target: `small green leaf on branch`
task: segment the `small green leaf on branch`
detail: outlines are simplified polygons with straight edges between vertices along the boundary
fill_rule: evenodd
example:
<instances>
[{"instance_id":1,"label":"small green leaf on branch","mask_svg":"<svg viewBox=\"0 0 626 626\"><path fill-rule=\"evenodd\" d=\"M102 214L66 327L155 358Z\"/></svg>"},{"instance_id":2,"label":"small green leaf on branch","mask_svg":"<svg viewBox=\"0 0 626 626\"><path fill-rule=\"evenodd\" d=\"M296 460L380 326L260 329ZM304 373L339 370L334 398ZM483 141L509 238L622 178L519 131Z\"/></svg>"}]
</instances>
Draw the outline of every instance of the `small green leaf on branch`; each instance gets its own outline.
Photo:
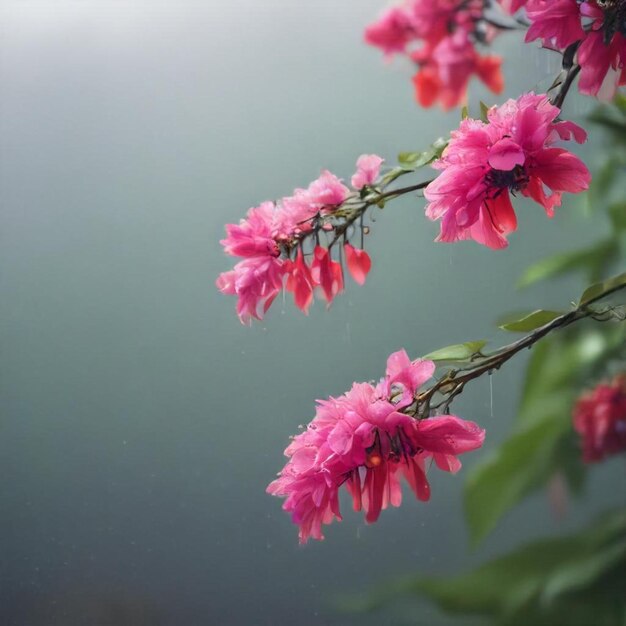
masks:
<instances>
[{"instance_id":1,"label":"small green leaf on branch","mask_svg":"<svg viewBox=\"0 0 626 626\"><path fill-rule=\"evenodd\" d=\"M498 327L504 330L514 332L528 332L544 326L563 314L563 312L544 310L536 310L517 319L503 324Z\"/></svg>"},{"instance_id":2,"label":"small green leaf on branch","mask_svg":"<svg viewBox=\"0 0 626 626\"><path fill-rule=\"evenodd\" d=\"M472 341L448 346L425 355L423 358L434 361L468 361L477 356L480 356L482 348L488 343L483 340L478 341Z\"/></svg>"},{"instance_id":3,"label":"small green leaf on branch","mask_svg":"<svg viewBox=\"0 0 626 626\"><path fill-rule=\"evenodd\" d=\"M609 295L609 293L626 286L626 272L619 275L600 282L590 286L583 293L580 299L580 306L583 306L593 301L600 299L604 294Z\"/></svg>"},{"instance_id":4,"label":"small green leaf on branch","mask_svg":"<svg viewBox=\"0 0 626 626\"><path fill-rule=\"evenodd\" d=\"M480 101L480 118L483 122L487 123L488 121L488 115L489 107L482 101Z\"/></svg>"}]
</instances>

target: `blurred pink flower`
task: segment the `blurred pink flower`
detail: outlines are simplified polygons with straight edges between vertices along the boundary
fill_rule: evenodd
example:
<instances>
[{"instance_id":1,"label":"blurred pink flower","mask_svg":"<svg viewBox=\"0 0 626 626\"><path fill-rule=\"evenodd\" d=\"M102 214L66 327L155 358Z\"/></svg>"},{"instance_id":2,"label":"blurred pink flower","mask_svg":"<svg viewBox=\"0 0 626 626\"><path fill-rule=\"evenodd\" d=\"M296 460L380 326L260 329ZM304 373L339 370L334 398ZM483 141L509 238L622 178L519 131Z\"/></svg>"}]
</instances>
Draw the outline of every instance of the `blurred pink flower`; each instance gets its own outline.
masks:
<instances>
[{"instance_id":1,"label":"blurred pink flower","mask_svg":"<svg viewBox=\"0 0 626 626\"><path fill-rule=\"evenodd\" d=\"M384 161L382 158L374 154L366 155L364 154L359 157L356 164L357 169L351 180L352 187L358 191L367 185L372 185L377 179L379 175L381 166Z\"/></svg>"},{"instance_id":2,"label":"blurred pink flower","mask_svg":"<svg viewBox=\"0 0 626 626\"><path fill-rule=\"evenodd\" d=\"M581 436L583 452L583 460L587 463L599 462L611 455L626 451L626 374L617 375L612 381L598 384L594 389L583 394L576 403L574 410L574 428Z\"/></svg>"},{"instance_id":3,"label":"blurred pink flower","mask_svg":"<svg viewBox=\"0 0 626 626\"><path fill-rule=\"evenodd\" d=\"M419 50L412 57L419 64L420 68L413 78L416 98L422 107L430 107L438 100L445 111L464 103L470 78L475 74L495 93L501 93L504 87L504 83L501 71L501 58L492 55L481 57L467 36L451 36L442 40L433 49L425 48Z\"/></svg>"},{"instance_id":4,"label":"blurred pink flower","mask_svg":"<svg viewBox=\"0 0 626 626\"><path fill-rule=\"evenodd\" d=\"M492 248L502 248L508 245L506 236L516 229L517 219L509 195L518 193L531 198L543 206L549 217L553 215L555 206L560 206L562 191L577 193L588 188L590 177L589 171L581 160L567 150L553 146L558 139L568 140L573 137L579 143L585 140L586 134L584 130L571 122L556 122L560 110L551 104L546 96L529 93L490 109L487 123L469 118L462 121L458 130L451 133L451 139L440 160L432 166L443 171L425 190L427 200L426 215L433 220L441 220L441 230L437 241L447 242L470 239Z\"/></svg>"},{"instance_id":5,"label":"blurred pink flower","mask_svg":"<svg viewBox=\"0 0 626 626\"><path fill-rule=\"evenodd\" d=\"M430 489L426 476L426 464L431 457L442 470L455 472L461 467L456 455L481 447L485 432L473 423L448 415L419 420L401 412L413 402L418 389L434 373L434 363L422 360L410 361L405 351L401 350L389 356L386 375L377 386L366 383L354 383L350 391L339 397L318 402L316 415L305 431L295 437L284 453L290 458L279 476L267 488L268 493L286 498L282 508L292 514L292 519L299 527L300 542L304 543L310 538L323 539L322 525L341 518L338 496L338 488L344 484L352 497L354 510L365 510L367 523L374 522L388 505L399 506L402 498L400 479L403 475L418 500L429 500Z\"/></svg>"},{"instance_id":6,"label":"blurred pink flower","mask_svg":"<svg viewBox=\"0 0 626 626\"><path fill-rule=\"evenodd\" d=\"M351 276L359 285L363 285L371 268L371 259L365 250L359 249L354 247L347 242L344 247L346 258L346 264Z\"/></svg>"},{"instance_id":7,"label":"blurred pink flower","mask_svg":"<svg viewBox=\"0 0 626 626\"><path fill-rule=\"evenodd\" d=\"M377 21L366 28L364 37L366 42L371 45L380 48L387 56L397 53L404 52L406 46L415 36L413 29L412 22L408 13L404 7L391 7L383 13Z\"/></svg>"},{"instance_id":8,"label":"blurred pink flower","mask_svg":"<svg viewBox=\"0 0 626 626\"><path fill-rule=\"evenodd\" d=\"M486 4L481 0L407 0L401 5L385 12L379 20L366 29L365 36L366 42L382 49L387 56L394 53L405 54L420 68L413 78L416 100L423 106L428 107L439 101L445 110L464 102L470 77L477 75L494 93L501 93L503 86L499 56L481 56L474 47L478 42L489 44L500 30L482 15Z\"/></svg>"}]
</instances>

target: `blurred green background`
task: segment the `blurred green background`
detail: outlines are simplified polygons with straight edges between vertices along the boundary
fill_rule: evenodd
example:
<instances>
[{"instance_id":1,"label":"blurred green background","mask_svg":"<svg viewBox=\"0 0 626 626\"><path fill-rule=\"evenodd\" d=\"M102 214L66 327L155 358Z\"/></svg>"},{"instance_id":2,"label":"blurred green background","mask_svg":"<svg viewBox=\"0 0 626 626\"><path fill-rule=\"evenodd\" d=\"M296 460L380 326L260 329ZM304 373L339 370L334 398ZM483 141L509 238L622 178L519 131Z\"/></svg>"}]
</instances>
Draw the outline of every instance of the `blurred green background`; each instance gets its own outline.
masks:
<instances>
[{"instance_id":1,"label":"blurred green background","mask_svg":"<svg viewBox=\"0 0 626 626\"><path fill-rule=\"evenodd\" d=\"M348 179L358 154L376 152L392 162L400 150L420 150L458 124L459 111L420 110L412 100L409 66L386 63L361 41L362 28L383 8L380 0L302 3L284 0L57 1L5 0L0 6L0 386L0 502L0 625L9 626L269 624L330 625L380 623L381 617L337 615L332 599L411 572L440 574L461 570L534 537L567 533L617 501L611 476L624 468L619 458L593 469L584 498L571 504L565 519L555 519L544 493L534 496L510 513L477 552L469 552L461 496L464 476L431 472L432 502L423 505L408 497L400 509L387 510L376 525L368 526L345 505L345 522L328 528L326 541L298 547L297 530L264 488L281 467L287 438L314 415L314 399L344 392L353 381L380 377L389 353L404 346L415 357L447 344L473 339L510 340L494 330L496 318L506 310L563 307L579 295L581 283L574 277L517 292L514 282L529 263L552 252L590 243L605 233L606 222L584 218L583 202L569 197L551 221L536 204L516 201L520 225L507 250L495 252L471 243L434 245L437 226L424 218L422 199L405 197L377 213L367 243L374 267L364 288L351 284L328 313L319 301L307 319L288 302L275 304L264 322L243 328L235 316L233 300L217 293L214 278L232 265L219 246L225 222L237 221L249 207L306 185L325 167ZM463 458L468 469L507 435L515 416L526 354L492 376L478 381L454 404L456 413L487 428L486 449ZM559 60L511 35L501 36L495 49L505 55L506 96L548 89ZM568 118L580 122L594 104L572 93L564 107ZM604 136L579 149L592 170L601 162ZM438 626L451 622L427 604L411 623ZM473 83L469 101L501 102ZM391 623L405 623L399 607Z\"/></svg>"}]
</instances>

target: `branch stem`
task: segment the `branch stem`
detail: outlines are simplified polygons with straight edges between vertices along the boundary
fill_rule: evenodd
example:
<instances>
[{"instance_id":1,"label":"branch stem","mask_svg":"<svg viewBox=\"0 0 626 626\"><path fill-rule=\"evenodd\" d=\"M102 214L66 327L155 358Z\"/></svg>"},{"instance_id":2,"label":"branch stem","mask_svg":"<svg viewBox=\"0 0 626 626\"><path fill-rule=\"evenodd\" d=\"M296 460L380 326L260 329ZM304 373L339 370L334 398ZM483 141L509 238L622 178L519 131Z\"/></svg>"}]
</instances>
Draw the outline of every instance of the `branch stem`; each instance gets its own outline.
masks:
<instances>
[{"instance_id":1,"label":"branch stem","mask_svg":"<svg viewBox=\"0 0 626 626\"><path fill-rule=\"evenodd\" d=\"M446 411L454 398L462 393L467 383L499 368L521 351L532 346L547 335L558 329L563 328L581 320L597 315L597 311L589 307L594 303L616 292L626 288L626 284L620 284L604 291L575 309L556 318L550 322L516 341L480 358L474 364L461 368L450 370L432 386L416 396L416 401L407 412L415 417L422 418L428 417L432 408L444 407ZM431 401L437 392L445 397L436 407L431 407Z\"/></svg>"}]
</instances>

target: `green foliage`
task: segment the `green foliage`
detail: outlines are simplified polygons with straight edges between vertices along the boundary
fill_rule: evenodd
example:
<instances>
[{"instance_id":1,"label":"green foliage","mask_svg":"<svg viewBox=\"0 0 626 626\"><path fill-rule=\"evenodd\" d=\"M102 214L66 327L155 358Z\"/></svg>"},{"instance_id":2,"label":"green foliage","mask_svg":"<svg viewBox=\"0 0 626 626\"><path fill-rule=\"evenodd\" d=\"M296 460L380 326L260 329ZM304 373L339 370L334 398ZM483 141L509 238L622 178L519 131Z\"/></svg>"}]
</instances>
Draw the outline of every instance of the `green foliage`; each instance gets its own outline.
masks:
<instances>
[{"instance_id":1,"label":"green foliage","mask_svg":"<svg viewBox=\"0 0 626 626\"><path fill-rule=\"evenodd\" d=\"M489 107L482 101L480 101L480 119L485 122L488 122L488 115Z\"/></svg>"},{"instance_id":2,"label":"green foliage","mask_svg":"<svg viewBox=\"0 0 626 626\"><path fill-rule=\"evenodd\" d=\"M481 355L481 350L488 342L481 340L479 341L473 341L452 345L432 352L426 355L422 358L434 361L440 361L459 362L470 361Z\"/></svg>"},{"instance_id":3,"label":"green foliage","mask_svg":"<svg viewBox=\"0 0 626 626\"><path fill-rule=\"evenodd\" d=\"M474 544L479 541L494 528L500 517L526 494L543 483L546 473L554 469L554 452L560 436L567 427L564 417L552 412L547 413L514 434L487 459L471 473L466 482L465 504L467 520Z\"/></svg>"},{"instance_id":4,"label":"green foliage","mask_svg":"<svg viewBox=\"0 0 626 626\"><path fill-rule=\"evenodd\" d=\"M511 436L488 457L481 461L469 474L465 486L465 507L471 538L474 544L483 539L496 525L503 515L530 493L542 486L557 472L563 473L573 491L578 492L585 476L576 439L572 436L571 409L574 398L595 368L610 358L623 347L626 335L624 323L616 326L580 330L574 329L542 340L535 348L528 366L523 388L516 428Z\"/></svg>"},{"instance_id":5,"label":"green foliage","mask_svg":"<svg viewBox=\"0 0 626 626\"><path fill-rule=\"evenodd\" d=\"M360 602L359 609L371 611L394 601L401 597L426 598L436 603L441 610L450 614L477 615L488 618L493 625L501 626L623 626L626 615L626 603L623 592L626 581L626 511L620 510L605 516L583 531L569 537L546 539L536 541L486 563L467 573L453 577L433 578L418 575L387 585Z\"/></svg>"},{"instance_id":6,"label":"green foliage","mask_svg":"<svg viewBox=\"0 0 626 626\"><path fill-rule=\"evenodd\" d=\"M608 211L612 224L613 229L618 233L622 231L626 231L626 200L622 200L612 204L608 207Z\"/></svg>"},{"instance_id":7,"label":"green foliage","mask_svg":"<svg viewBox=\"0 0 626 626\"><path fill-rule=\"evenodd\" d=\"M439 138L426 151L420 152L403 152L398 155L399 168L403 171L414 171L431 163L440 157L448 142L447 139Z\"/></svg>"},{"instance_id":8,"label":"green foliage","mask_svg":"<svg viewBox=\"0 0 626 626\"><path fill-rule=\"evenodd\" d=\"M349 606L350 610L374 610L401 598L428 598L445 612L463 616L466 624L468 615L486 619L495 626L626 626L626 509L604 518L577 535L563 538L545 539L526 545L460 576L435 579L419 575L391 582ZM468 473L463 500L472 543L476 545L494 529L498 522L528 495L545 486L555 474L564 477L572 494L582 491L589 467L582 463L579 439L572 427L572 407L580 392L605 375L612 361L626 363L626 325L622 316L620 324L578 322L535 343L526 369L517 416L511 435ZM606 279L616 263L623 272L623 257L626 246L626 96L617 96L613 107L599 106L590 119L611 132L603 165L594 174L587 201L598 217L603 209L611 231L599 241L580 249L557 253L530 265L518 280L520 288L578 272L592 285L583 290L577 309L602 320L619 320L623 310L614 308L617 294L612 294L609 304L600 304L600 295L626 287L626 273ZM480 341L452 345L425 356L440 363L465 363L457 369L461 374L494 355L481 354L486 342ZM541 309L507 316L498 323L505 331L531 333L551 322L564 313ZM400 154L400 171L411 171L436 159L433 152ZM488 108L481 102L481 119L486 119ZM464 107L462 118L470 113Z\"/></svg>"},{"instance_id":9,"label":"green foliage","mask_svg":"<svg viewBox=\"0 0 626 626\"><path fill-rule=\"evenodd\" d=\"M591 246L569 252L559 253L540 260L530 265L522 275L518 283L518 287L527 287L537 282L576 271L585 272L589 281L595 281L599 279L605 267L618 257L619 247L616 237L609 237ZM622 206L625 215L615 218L622 219L626 225L626 206Z\"/></svg>"},{"instance_id":10,"label":"green foliage","mask_svg":"<svg viewBox=\"0 0 626 626\"><path fill-rule=\"evenodd\" d=\"M492 530L504 514L526 496L546 483L555 472L560 472L566 477L571 490L577 493L583 485L585 473L571 425L571 410L574 399L587 384L590 377L603 370L608 362L623 351L626 329L624 323L591 331L578 325L559 335L545 338L535 347L527 368L516 426L512 435L488 458L482 461L469 475L466 486L465 503L470 535L475 544ZM616 140L600 173L595 176L591 195L594 204L606 206L612 229L610 236L588 247L554 255L533 263L524 273L519 282L520 286L529 286L542 280L554 278L576 271L584 272L594 284L584 290L580 299L580 307L595 302L599 295L623 287L626 283L626 272L607 280L600 280L622 253L622 236L626 226L626 205L622 196L612 204L605 202L616 183L620 182L620 169L626 162L626 100L621 96L613 107L599 107L592 116L592 120L609 129ZM559 312L538 310L528 314L509 318L499 324L501 329L518 332L531 332L558 317Z\"/></svg>"},{"instance_id":11,"label":"green foliage","mask_svg":"<svg viewBox=\"0 0 626 626\"><path fill-rule=\"evenodd\" d=\"M513 332L528 332L544 326L563 314L564 313L559 311L539 310L535 310L535 311L525 314L516 319L504 323L499 326L501 329Z\"/></svg>"},{"instance_id":12,"label":"green foliage","mask_svg":"<svg viewBox=\"0 0 626 626\"><path fill-rule=\"evenodd\" d=\"M581 296L580 301L581 305L587 304L597 299L602 294L617 289L626 285L626 272L619 275L592 285L586 289Z\"/></svg>"}]
</instances>

